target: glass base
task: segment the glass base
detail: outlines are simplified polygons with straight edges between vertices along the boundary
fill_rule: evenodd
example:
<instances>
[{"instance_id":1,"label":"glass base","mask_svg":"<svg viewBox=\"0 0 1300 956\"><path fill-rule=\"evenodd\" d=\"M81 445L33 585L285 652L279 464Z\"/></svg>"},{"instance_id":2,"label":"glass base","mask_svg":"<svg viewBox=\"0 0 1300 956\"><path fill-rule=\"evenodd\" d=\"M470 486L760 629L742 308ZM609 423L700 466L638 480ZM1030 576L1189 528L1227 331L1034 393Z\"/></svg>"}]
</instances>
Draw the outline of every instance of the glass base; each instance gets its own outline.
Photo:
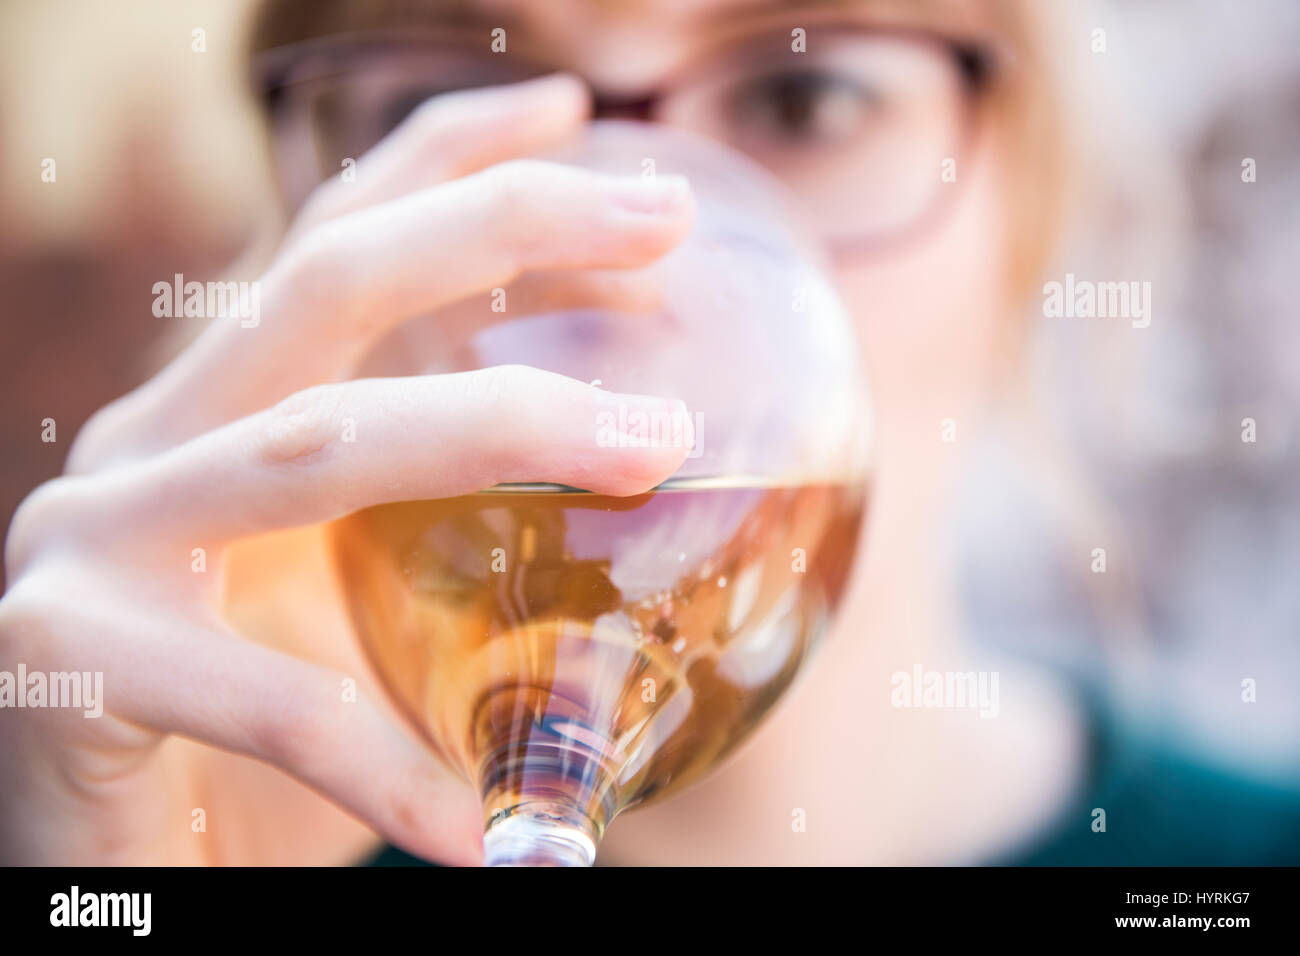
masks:
<instances>
[{"instance_id":1,"label":"glass base","mask_svg":"<svg viewBox=\"0 0 1300 956\"><path fill-rule=\"evenodd\" d=\"M500 814L490 822L484 836L485 866L592 866L596 854L596 828L583 814L560 805L544 803L524 803Z\"/></svg>"}]
</instances>

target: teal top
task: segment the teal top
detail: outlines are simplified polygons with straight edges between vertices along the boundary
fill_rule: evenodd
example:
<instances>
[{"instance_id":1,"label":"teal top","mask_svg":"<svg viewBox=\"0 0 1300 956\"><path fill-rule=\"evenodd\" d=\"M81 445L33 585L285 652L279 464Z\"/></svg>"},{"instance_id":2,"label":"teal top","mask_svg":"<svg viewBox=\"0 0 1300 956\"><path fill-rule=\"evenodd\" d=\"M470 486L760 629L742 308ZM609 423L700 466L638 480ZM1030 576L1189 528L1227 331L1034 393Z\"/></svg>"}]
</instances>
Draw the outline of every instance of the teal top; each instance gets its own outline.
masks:
<instances>
[{"instance_id":1,"label":"teal top","mask_svg":"<svg viewBox=\"0 0 1300 956\"><path fill-rule=\"evenodd\" d=\"M1072 866L1300 865L1300 781L1273 781L1228 769L1179 745L1172 734L1144 728L1140 722L1126 718L1098 697L1087 697L1085 707L1091 730L1085 776L1088 783L1045 833L1009 854L985 862L995 865ZM421 865L419 860L389 846L370 865Z\"/></svg>"},{"instance_id":2,"label":"teal top","mask_svg":"<svg viewBox=\"0 0 1300 956\"><path fill-rule=\"evenodd\" d=\"M1179 866L1300 865L1300 780L1272 780L1220 764L1179 742L1176 734L1127 719L1098 696L1084 696L1091 731L1085 787L1044 834L993 863L1038 866Z\"/></svg>"}]
</instances>

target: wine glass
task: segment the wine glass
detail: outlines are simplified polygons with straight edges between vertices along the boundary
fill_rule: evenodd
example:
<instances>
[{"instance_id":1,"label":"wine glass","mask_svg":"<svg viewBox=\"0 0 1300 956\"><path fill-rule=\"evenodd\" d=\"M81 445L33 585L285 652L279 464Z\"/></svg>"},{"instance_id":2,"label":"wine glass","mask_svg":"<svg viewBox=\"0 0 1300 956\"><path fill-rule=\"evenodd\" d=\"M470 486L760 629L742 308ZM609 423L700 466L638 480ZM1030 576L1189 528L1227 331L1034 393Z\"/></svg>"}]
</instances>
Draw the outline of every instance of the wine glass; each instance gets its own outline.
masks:
<instances>
[{"instance_id":1,"label":"wine glass","mask_svg":"<svg viewBox=\"0 0 1300 956\"><path fill-rule=\"evenodd\" d=\"M655 294L634 308L566 302L525 314L494 312L482 296L402 328L377 347L358 371L365 374L423 374L521 362L625 392L684 399L689 422L613 413L592 425L593 442L676 441L690 445L682 468L658 488L624 499L541 483L503 485L463 497L382 505L347 516L331 526L331 549L356 631L386 688L438 754L477 788L483 800L486 862L491 865L591 865L603 831L620 811L675 792L717 765L778 701L825 629L847 579L864 514L870 457L870 408L851 326L783 188L746 158L702 139L636 123L598 122L579 146L555 158L605 172L688 175L699 206L696 224L682 245L635 277ZM551 280L580 287L581 274Z\"/></svg>"}]
</instances>

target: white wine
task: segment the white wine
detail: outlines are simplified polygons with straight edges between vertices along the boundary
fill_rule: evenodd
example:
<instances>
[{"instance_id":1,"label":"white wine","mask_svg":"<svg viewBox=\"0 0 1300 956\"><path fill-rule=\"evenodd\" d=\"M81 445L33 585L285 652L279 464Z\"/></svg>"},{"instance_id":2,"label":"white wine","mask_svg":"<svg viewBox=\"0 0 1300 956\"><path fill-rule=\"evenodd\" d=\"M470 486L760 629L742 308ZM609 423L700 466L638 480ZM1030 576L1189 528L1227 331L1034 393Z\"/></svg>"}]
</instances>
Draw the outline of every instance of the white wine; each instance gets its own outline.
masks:
<instances>
[{"instance_id":1,"label":"white wine","mask_svg":"<svg viewBox=\"0 0 1300 956\"><path fill-rule=\"evenodd\" d=\"M647 494L621 499L547 485L504 486L464 497L376 506L339 520L331 529L336 565L360 639L389 691L444 759L467 774L483 796L487 823L537 802L560 808L596 841L615 812L676 790L711 768L749 732L788 686L825 626L845 584L865 505L865 482L776 483L738 477L672 480Z\"/></svg>"}]
</instances>

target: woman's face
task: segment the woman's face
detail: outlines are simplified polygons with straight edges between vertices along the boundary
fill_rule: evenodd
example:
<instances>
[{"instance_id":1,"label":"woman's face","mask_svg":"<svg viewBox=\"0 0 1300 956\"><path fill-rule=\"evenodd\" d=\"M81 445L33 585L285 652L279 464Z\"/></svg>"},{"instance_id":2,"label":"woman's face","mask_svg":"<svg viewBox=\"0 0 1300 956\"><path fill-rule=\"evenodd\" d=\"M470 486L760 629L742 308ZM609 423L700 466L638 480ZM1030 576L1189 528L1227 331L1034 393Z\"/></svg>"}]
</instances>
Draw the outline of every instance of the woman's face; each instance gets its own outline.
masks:
<instances>
[{"instance_id":1,"label":"woman's face","mask_svg":"<svg viewBox=\"0 0 1300 956\"><path fill-rule=\"evenodd\" d=\"M902 450L936 448L945 418L958 422L985 389L998 323L1005 314L1006 236L1002 211L1007 196L997 140L985 116L992 38L978 0L783 2L756 0L479 0L465 4L430 1L378 42L342 43L353 27L345 18L322 52L307 53L284 69L285 102L298 105L324 158L321 169L338 169L337 156L359 156L429 95L461 87L506 83L560 70L580 75L593 90L597 115L651 120L691 129L745 152L786 182L828 246L841 289L855 317L877 404L877 432L885 462L909 460Z\"/></svg>"},{"instance_id":2,"label":"woman's face","mask_svg":"<svg viewBox=\"0 0 1300 956\"><path fill-rule=\"evenodd\" d=\"M474 5L487 22L518 24L506 29L511 51L531 52L583 77L612 109L646 109L645 99L661 94L649 116L696 130L738 148L780 175L797 193L833 251L837 279L854 316L877 403L879 438L891 446L938 447L944 418L960 421L971 402L984 392L997 322L1004 319L1003 184L977 84L964 72L955 42L981 36L981 3L875 2L868 0L798 3L757 0L561 0L544 4L501 0Z\"/></svg>"}]
</instances>

